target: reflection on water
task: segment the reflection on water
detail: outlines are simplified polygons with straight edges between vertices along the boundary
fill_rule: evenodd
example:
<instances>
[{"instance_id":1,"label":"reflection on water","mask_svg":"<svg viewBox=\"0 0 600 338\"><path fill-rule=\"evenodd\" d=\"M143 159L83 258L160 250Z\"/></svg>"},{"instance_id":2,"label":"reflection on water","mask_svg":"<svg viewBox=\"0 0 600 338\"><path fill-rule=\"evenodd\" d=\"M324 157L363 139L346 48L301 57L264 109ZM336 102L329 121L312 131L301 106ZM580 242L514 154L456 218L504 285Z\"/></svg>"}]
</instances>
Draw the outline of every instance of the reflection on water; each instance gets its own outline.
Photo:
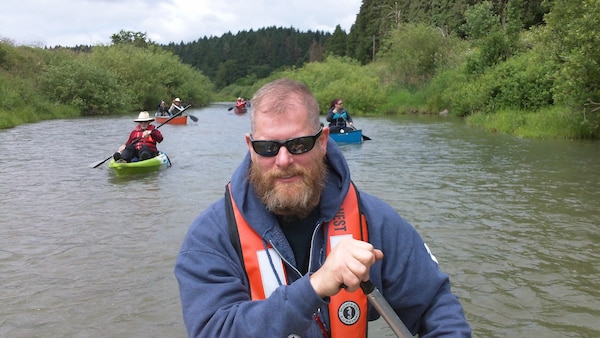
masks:
<instances>
[{"instance_id":1,"label":"reflection on water","mask_svg":"<svg viewBox=\"0 0 600 338\"><path fill-rule=\"evenodd\" d=\"M97 337L109 336L185 337L176 284L172 271L175 257L189 224L204 208L223 195L225 183L246 152L244 135L248 130L248 115L238 116L226 110L232 105L218 105L189 112L200 119L185 126L161 126L165 141L158 147L169 155L174 167L138 178L117 178L103 165L93 170L91 166L110 155L125 139L135 124L130 117L48 121L0 131L0 141L4 156L0 160L0 220L0 267L2 274L0 317L0 336L20 337L47 336ZM439 259L441 268L451 276L455 293L460 297L476 337L528 336L559 337L599 337L600 295L596 285L600 275L599 227L600 145L596 142L544 141L518 139L469 129L458 120L424 117L358 118L354 121L372 140L359 145L342 145L358 187L385 199L416 227ZM392 336L381 321L370 326L370 337ZM89 130L101 131L102 136L89 137ZM31 161L22 161L23 156L31 156Z\"/></svg>"}]
</instances>

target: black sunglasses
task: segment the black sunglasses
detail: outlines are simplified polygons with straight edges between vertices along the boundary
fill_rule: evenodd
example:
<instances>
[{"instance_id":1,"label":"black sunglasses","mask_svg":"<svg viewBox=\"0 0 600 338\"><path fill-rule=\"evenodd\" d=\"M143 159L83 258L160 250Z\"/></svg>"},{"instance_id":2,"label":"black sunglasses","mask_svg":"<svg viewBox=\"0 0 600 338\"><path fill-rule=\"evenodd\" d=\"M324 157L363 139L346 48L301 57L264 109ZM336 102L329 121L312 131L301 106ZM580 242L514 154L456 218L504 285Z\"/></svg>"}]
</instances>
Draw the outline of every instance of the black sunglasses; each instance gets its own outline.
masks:
<instances>
[{"instance_id":1,"label":"black sunglasses","mask_svg":"<svg viewBox=\"0 0 600 338\"><path fill-rule=\"evenodd\" d=\"M305 136L296 138L292 138L285 141L259 140L252 140L252 136L250 136L252 147L253 149L258 155L266 157L273 157L277 155L281 147L285 146L288 151L292 154L302 154L312 150L317 140L322 132L323 128L321 127L319 131L314 136Z\"/></svg>"}]
</instances>

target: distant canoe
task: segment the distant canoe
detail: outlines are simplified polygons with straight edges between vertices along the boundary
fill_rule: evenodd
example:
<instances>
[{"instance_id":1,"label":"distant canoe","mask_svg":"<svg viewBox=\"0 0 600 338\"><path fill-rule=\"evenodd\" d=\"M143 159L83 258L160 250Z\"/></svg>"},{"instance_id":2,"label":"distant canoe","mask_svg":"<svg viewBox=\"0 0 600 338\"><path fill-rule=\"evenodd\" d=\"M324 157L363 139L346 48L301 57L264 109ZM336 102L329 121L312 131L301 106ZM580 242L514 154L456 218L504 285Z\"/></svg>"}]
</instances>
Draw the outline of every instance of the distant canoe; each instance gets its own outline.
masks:
<instances>
[{"instance_id":1,"label":"distant canoe","mask_svg":"<svg viewBox=\"0 0 600 338\"><path fill-rule=\"evenodd\" d=\"M362 130L343 129L341 130L345 132L339 133L331 133L329 134L332 139L337 143L362 143L363 139Z\"/></svg>"},{"instance_id":2,"label":"distant canoe","mask_svg":"<svg viewBox=\"0 0 600 338\"><path fill-rule=\"evenodd\" d=\"M186 115L179 115L170 120L167 124L182 125L186 125L188 116ZM167 121L172 116L155 116L155 119L157 123L163 123Z\"/></svg>"}]
</instances>

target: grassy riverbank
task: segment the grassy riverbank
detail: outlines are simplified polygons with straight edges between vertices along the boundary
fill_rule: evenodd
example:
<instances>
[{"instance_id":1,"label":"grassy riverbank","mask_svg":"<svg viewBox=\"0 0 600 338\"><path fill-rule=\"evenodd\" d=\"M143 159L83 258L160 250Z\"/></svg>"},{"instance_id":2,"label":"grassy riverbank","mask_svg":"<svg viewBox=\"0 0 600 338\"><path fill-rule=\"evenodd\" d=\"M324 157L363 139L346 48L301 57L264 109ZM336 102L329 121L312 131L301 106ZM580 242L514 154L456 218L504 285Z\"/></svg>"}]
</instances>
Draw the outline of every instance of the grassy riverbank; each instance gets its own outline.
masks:
<instances>
[{"instance_id":1,"label":"grassy riverbank","mask_svg":"<svg viewBox=\"0 0 600 338\"><path fill-rule=\"evenodd\" d=\"M466 118L467 125L483 129L493 132L512 135L523 138L540 139L580 139L587 135L590 135L589 124L585 123L581 118L569 112L567 109L559 107L554 107L546 109L542 112L531 112L504 110L498 112L494 114L486 114L480 113L472 115Z\"/></svg>"},{"instance_id":2,"label":"grassy riverbank","mask_svg":"<svg viewBox=\"0 0 600 338\"><path fill-rule=\"evenodd\" d=\"M549 139L553 138L566 139L578 139L583 138L590 133L581 117L570 113L568 109L559 107L549 107L542 112L531 112L505 109L498 111L493 114L477 113L464 117L466 123L470 126L483 129L495 133L509 134L518 137L526 138ZM353 115L360 116L415 114L439 115L441 111L432 111L427 101L426 96L421 93L410 93L406 91L398 91L387 96L383 104L379 105L376 111L359 109L360 96L351 95L345 99ZM21 106L15 111L0 110L0 129L12 128L22 124L39 122L45 120L78 118L82 116L77 107L43 102L31 102L33 103ZM317 97L322 97L321 101L326 103L331 92L335 92L335 89L321 89L316 91ZM222 101L226 101L231 98L226 94L221 94ZM135 115L137 111L118 113ZM297 77L292 74L280 74L284 76ZM365 96L370 94L364 91ZM372 101L366 97L364 100ZM241 90L251 90L247 88ZM247 96L251 96L251 92Z\"/></svg>"},{"instance_id":3,"label":"grassy riverbank","mask_svg":"<svg viewBox=\"0 0 600 338\"><path fill-rule=\"evenodd\" d=\"M81 117L81 115L76 107L58 106L44 107L30 107L16 111L11 112L5 111L0 111L0 129L5 129L12 128L19 125L38 122L46 120L61 119L68 119Z\"/></svg>"},{"instance_id":4,"label":"grassy riverbank","mask_svg":"<svg viewBox=\"0 0 600 338\"><path fill-rule=\"evenodd\" d=\"M594 138L597 127L594 127L593 119L588 118L585 113L565 107L550 105L535 111L506 108L491 113L477 112L462 117L467 125L494 133L513 135L520 138L539 139L585 139ZM457 116L453 112L439 108L432 110L432 105L426 92L409 93L401 91L391 95L385 109L386 114L421 114L447 116Z\"/></svg>"}]
</instances>

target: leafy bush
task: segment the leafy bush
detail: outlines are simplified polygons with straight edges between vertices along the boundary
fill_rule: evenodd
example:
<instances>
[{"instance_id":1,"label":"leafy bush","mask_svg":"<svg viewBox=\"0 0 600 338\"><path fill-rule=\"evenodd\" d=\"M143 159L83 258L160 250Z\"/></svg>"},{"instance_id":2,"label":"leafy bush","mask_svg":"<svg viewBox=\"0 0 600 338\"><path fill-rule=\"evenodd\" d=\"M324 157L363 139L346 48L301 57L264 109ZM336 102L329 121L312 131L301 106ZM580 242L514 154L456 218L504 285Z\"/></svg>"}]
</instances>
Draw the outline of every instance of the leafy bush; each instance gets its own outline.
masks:
<instances>
[{"instance_id":1,"label":"leafy bush","mask_svg":"<svg viewBox=\"0 0 600 338\"><path fill-rule=\"evenodd\" d=\"M403 24L398 29L391 32L389 37L385 39L378 56L381 62L386 65L388 82L401 86L419 86L424 84L436 74L438 70L445 69L447 65L453 64L453 57L456 57L455 51L460 45L456 39L444 36L440 31L433 27L423 24Z\"/></svg>"},{"instance_id":2,"label":"leafy bush","mask_svg":"<svg viewBox=\"0 0 600 338\"><path fill-rule=\"evenodd\" d=\"M140 48L130 44L121 44L108 47L100 46L94 47L89 61L102 68L110 71L116 76L117 82L123 86L122 92L126 96L129 103L128 110L153 110L162 99L169 101L179 96L184 102L201 106L210 103L213 88L209 79L200 73L192 69L191 66L182 64L177 57L172 54L154 46L146 48Z\"/></svg>"},{"instance_id":3,"label":"leafy bush","mask_svg":"<svg viewBox=\"0 0 600 338\"><path fill-rule=\"evenodd\" d=\"M448 84L446 92L438 97L438 102L449 104L457 115L466 115L476 112L485 112L492 113L498 110L510 108L518 110L535 110L552 105L554 101L553 90L556 65L545 58L536 51L532 50L511 58L489 69L481 75L462 77L454 72L449 73L434 80L429 89L438 93L442 85L446 85L449 81L444 78L453 74L455 80Z\"/></svg>"},{"instance_id":4,"label":"leafy bush","mask_svg":"<svg viewBox=\"0 0 600 338\"><path fill-rule=\"evenodd\" d=\"M130 108L127 92L124 86L120 85L115 73L90 61L87 55L81 55L75 58L62 59L59 63L49 65L41 75L41 90L49 101L76 107L82 114L106 114L118 112Z\"/></svg>"},{"instance_id":5,"label":"leafy bush","mask_svg":"<svg viewBox=\"0 0 600 338\"><path fill-rule=\"evenodd\" d=\"M597 26L600 19L600 2L595 0L572 1L568 0L554 0L552 11L546 16L547 26L542 35L543 45L551 56L560 67L556 73L557 78L562 78L555 85L556 99L557 103L581 109L589 100L596 102L600 101L600 50L598 46L600 42L600 31Z\"/></svg>"},{"instance_id":6,"label":"leafy bush","mask_svg":"<svg viewBox=\"0 0 600 338\"><path fill-rule=\"evenodd\" d=\"M462 29L469 38L473 40L485 39L489 34L499 30L499 26L500 20L498 15L494 14L492 2L486 0L468 7L464 12L465 22L462 27Z\"/></svg>"},{"instance_id":7,"label":"leafy bush","mask_svg":"<svg viewBox=\"0 0 600 338\"><path fill-rule=\"evenodd\" d=\"M331 101L336 98L342 98L345 103L345 107L351 115L364 114L374 114L380 110L386 99L386 94L376 73L368 66L361 66L358 61L345 57L328 56L325 62L312 62L299 69L293 69L276 73L276 77L287 77L304 82L311 88L317 99L322 113L329 109Z\"/></svg>"},{"instance_id":8,"label":"leafy bush","mask_svg":"<svg viewBox=\"0 0 600 338\"><path fill-rule=\"evenodd\" d=\"M452 115L463 115L470 110L468 109L459 107L460 102L456 102L460 98L458 93L462 93L462 89L468 81L465 72L460 69L450 69L440 73L427 84L423 89L419 91L425 99L427 110L431 112L439 112L445 109L449 110Z\"/></svg>"},{"instance_id":9,"label":"leafy bush","mask_svg":"<svg viewBox=\"0 0 600 338\"><path fill-rule=\"evenodd\" d=\"M552 88L554 85L554 75L556 68L554 64L546 61L533 51L512 58L507 61L493 68L485 77L488 83L493 83L490 100L492 105L501 108L509 107L528 110L537 110L553 103L553 95Z\"/></svg>"},{"instance_id":10,"label":"leafy bush","mask_svg":"<svg viewBox=\"0 0 600 338\"><path fill-rule=\"evenodd\" d=\"M209 79L189 66L182 64L177 57L152 43L137 48L134 44L122 43L112 46L96 46L84 52L78 52L65 48L46 49L23 46L15 47L3 40L0 44L0 115L2 119L0 128L8 128L19 124L54 118L67 118L81 115L121 113L144 109L153 110L161 99L168 99L179 96L187 103L203 106L211 102L213 87Z\"/></svg>"}]
</instances>

